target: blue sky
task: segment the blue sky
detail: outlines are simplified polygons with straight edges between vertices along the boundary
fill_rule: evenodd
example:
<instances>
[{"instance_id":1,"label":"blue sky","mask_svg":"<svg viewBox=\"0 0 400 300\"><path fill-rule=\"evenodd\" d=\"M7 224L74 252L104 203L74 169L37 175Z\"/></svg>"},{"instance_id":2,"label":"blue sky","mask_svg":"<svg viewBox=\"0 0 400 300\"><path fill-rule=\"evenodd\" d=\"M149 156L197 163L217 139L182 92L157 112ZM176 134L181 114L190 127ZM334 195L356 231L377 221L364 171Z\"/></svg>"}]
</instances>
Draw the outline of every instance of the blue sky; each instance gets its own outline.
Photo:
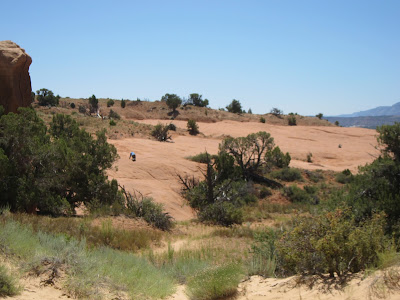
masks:
<instances>
[{"instance_id":1,"label":"blue sky","mask_svg":"<svg viewBox=\"0 0 400 300\"><path fill-rule=\"evenodd\" d=\"M314 115L321 112L325 115L334 115L364 110L383 105L392 105L400 100L400 1L383 0L371 1L311 0L219 1L176 1L172 0L148 1L18 1L18 8L13 1L3 1L0 22L0 40L14 40L34 58L30 70L33 90L47 88L62 96L86 98L94 94L99 98L129 99L144 98L156 100L166 93L174 93L186 97L194 91L209 99L212 108L224 107L234 99L239 99L244 109L252 109L253 113L267 113L274 107L282 109L284 113L295 112L304 115Z\"/></svg>"}]
</instances>

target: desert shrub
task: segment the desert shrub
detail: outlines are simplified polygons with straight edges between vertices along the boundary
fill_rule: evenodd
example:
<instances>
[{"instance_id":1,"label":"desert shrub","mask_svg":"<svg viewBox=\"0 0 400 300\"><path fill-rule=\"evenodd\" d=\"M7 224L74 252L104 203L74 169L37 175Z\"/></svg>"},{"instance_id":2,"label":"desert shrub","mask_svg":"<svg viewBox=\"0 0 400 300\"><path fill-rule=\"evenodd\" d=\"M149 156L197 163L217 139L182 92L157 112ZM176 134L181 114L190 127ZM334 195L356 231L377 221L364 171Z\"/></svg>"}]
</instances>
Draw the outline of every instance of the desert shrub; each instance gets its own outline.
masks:
<instances>
[{"instance_id":1,"label":"desert shrub","mask_svg":"<svg viewBox=\"0 0 400 300\"><path fill-rule=\"evenodd\" d=\"M297 121L295 116L293 115L291 116L289 116L288 119L288 124L289 126L293 126L297 125Z\"/></svg>"},{"instance_id":2,"label":"desert shrub","mask_svg":"<svg viewBox=\"0 0 400 300\"><path fill-rule=\"evenodd\" d=\"M125 108L126 106L126 100L122 99L120 103L121 107L121 108Z\"/></svg>"},{"instance_id":3,"label":"desert shrub","mask_svg":"<svg viewBox=\"0 0 400 300\"><path fill-rule=\"evenodd\" d=\"M109 121L109 125L112 126L116 126L116 122L112 119Z\"/></svg>"},{"instance_id":4,"label":"desert shrub","mask_svg":"<svg viewBox=\"0 0 400 300\"><path fill-rule=\"evenodd\" d=\"M339 122L339 121L335 121L334 123L337 127L338 126L340 125Z\"/></svg>"},{"instance_id":5,"label":"desert shrub","mask_svg":"<svg viewBox=\"0 0 400 300\"><path fill-rule=\"evenodd\" d=\"M323 115L324 114L320 113L315 116L319 119L322 119Z\"/></svg>"},{"instance_id":6,"label":"desert shrub","mask_svg":"<svg viewBox=\"0 0 400 300\"><path fill-rule=\"evenodd\" d=\"M157 139L157 140L162 142L167 141L171 139L171 137L172 136L168 135L169 127L169 125L163 125L159 123L160 124L155 125L153 131L152 129L151 135Z\"/></svg>"},{"instance_id":7,"label":"desert shrub","mask_svg":"<svg viewBox=\"0 0 400 300\"><path fill-rule=\"evenodd\" d=\"M266 121L266 119L265 118L261 116L259 120L261 123L265 123Z\"/></svg>"},{"instance_id":8,"label":"desert shrub","mask_svg":"<svg viewBox=\"0 0 400 300\"><path fill-rule=\"evenodd\" d=\"M198 213L198 217L201 222L216 224L224 226L230 226L234 224L241 224L243 221L243 213L241 209L233 204L229 202L225 201L219 201L214 203L207 205L201 208Z\"/></svg>"},{"instance_id":9,"label":"desert shrub","mask_svg":"<svg viewBox=\"0 0 400 300\"><path fill-rule=\"evenodd\" d=\"M169 130L174 131L176 131L177 128L175 124L171 123L169 125Z\"/></svg>"},{"instance_id":10,"label":"desert shrub","mask_svg":"<svg viewBox=\"0 0 400 300\"><path fill-rule=\"evenodd\" d=\"M59 95L55 96L52 91L44 88L43 88L37 91L36 92L39 105L44 106L57 106L59 103L60 96Z\"/></svg>"},{"instance_id":11,"label":"desert shrub","mask_svg":"<svg viewBox=\"0 0 400 300\"><path fill-rule=\"evenodd\" d=\"M276 232L271 229L267 229L261 232L255 233L254 237L254 241L251 245L251 249L250 251L251 255L248 270L248 275L258 275L266 277L275 277L275 272L277 264L276 249L275 245L277 238Z\"/></svg>"},{"instance_id":12,"label":"desert shrub","mask_svg":"<svg viewBox=\"0 0 400 300\"><path fill-rule=\"evenodd\" d=\"M75 103L71 103L70 106L73 110L76 106Z\"/></svg>"},{"instance_id":13,"label":"desert shrub","mask_svg":"<svg viewBox=\"0 0 400 300\"><path fill-rule=\"evenodd\" d=\"M120 120L121 118L119 114L111 109L108 116L109 116L110 119Z\"/></svg>"},{"instance_id":14,"label":"desert shrub","mask_svg":"<svg viewBox=\"0 0 400 300\"><path fill-rule=\"evenodd\" d=\"M4 266L0 264L0 297L9 297L14 296L20 293L22 287L18 286L17 279L13 276L9 274L8 270Z\"/></svg>"},{"instance_id":15,"label":"desert shrub","mask_svg":"<svg viewBox=\"0 0 400 300\"><path fill-rule=\"evenodd\" d=\"M113 102L115 101L111 99L107 101L107 107L109 107L113 106L115 102Z\"/></svg>"},{"instance_id":16,"label":"desert shrub","mask_svg":"<svg viewBox=\"0 0 400 300\"><path fill-rule=\"evenodd\" d=\"M241 104L239 100L233 99L231 103L227 106L226 107L227 111L232 113L236 113L238 114L242 113L242 108Z\"/></svg>"},{"instance_id":17,"label":"desert shrub","mask_svg":"<svg viewBox=\"0 0 400 300\"><path fill-rule=\"evenodd\" d=\"M126 197L126 204L128 212L129 212L135 216L143 218L146 222L162 230L171 230L173 225L172 218L168 213L163 212L163 205L159 203L154 202L152 198L147 197L143 197L143 195L135 193L133 194L129 193L125 193Z\"/></svg>"},{"instance_id":18,"label":"desert shrub","mask_svg":"<svg viewBox=\"0 0 400 300\"><path fill-rule=\"evenodd\" d=\"M78 110L80 113L85 114L86 114L87 110L85 106L81 105L79 105Z\"/></svg>"},{"instance_id":19,"label":"desert shrub","mask_svg":"<svg viewBox=\"0 0 400 300\"><path fill-rule=\"evenodd\" d=\"M281 116L283 113L283 111L277 108L272 108L270 112L272 114L277 117L281 117Z\"/></svg>"},{"instance_id":20,"label":"desert shrub","mask_svg":"<svg viewBox=\"0 0 400 300\"><path fill-rule=\"evenodd\" d=\"M307 162L312 163L313 162L312 157L313 156L311 152L309 152L306 157Z\"/></svg>"},{"instance_id":21,"label":"desert shrub","mask_svg":"<svg viewBox=\"0 0 400 300\"><path fill-rule=\"evenodd\" d=\"M283 169L271 172L271 176L278 179L288 182L297 181L301 181L303 178L301 174L300 170L299 170L295 168L283 168Z\"/></svg>"},{"instance_id":22,"label":"desert shrub","mask_svg":"<svg viewBox=\"0 0 400 300\"><path fill-rule=\"evenodd\" d=\"M189 121L188 119L187 126L188 130L191 135L197 135L199 133L199 129L197 124L195 120L190 119Z\"/></svg>"},{"instance_id":23,"label":"desert shrub","mask_svg":"<svg viewBox=\"0 0 400 300\"><path fill-rule=\"evenodd\" d=\"M378 259L378 253L382 252L388 246L388 242L384 234L385 218L383 214L375 214L369 219L357 224L349 208L341 209L318 216L297 217L294 221L293 228L284 233L282 237L276 244L280 265L280 271L286 275L298 273L303 274L318 274L329 273L332 278L335 272L339 277L350 272L358 272L369 266L377 265Z\"/></svg>"},{"instance_id":24,"label":"desert shrub","mask_svg":"<svg viewBox=\"0 0 400 300\"><path fill-rule=\"evenodd\" d=\"M222 299L234 296L237 292L237 287L241 280L244 272L239 264L228 264L230 265L217 266L203 270L188 280L187 287L191 299L204 300Z\"/></svg>"},{"instance_id":25,"label":"desert shrub","mask_svg":"<svg viewBox=\"0 0 400 300\"><path fill-rule=\"evenodd\" d=\"M284 194L291 202L296 203L303 203L318 204L317 198L313 197L313 195L315 192L312 188L306 189L302 189L300 188L296 185L292 185L284 188Z\"/></svg>"},{"instance_id":26,"label":"desert shrub","mask_svg":"<svg viewBox=\"0 0 400 300\"><path fill-rule=\"evenodd\" d=\"M282 152L278 146L277 145L274 149L270 149L266 152L265 156L265 160L269 168L275 167L280 168L286 168L289 166L291 159L290 155L288 152L285 154Z\"/></svg>"},{"instance_id":27,"label":"desert shrub","mask_svg":"<svg viewBox=\"0 0 400 300\"><path fill-rule=\"evenodd\" d=\"M270 189L266 187L263 186L263 188L262 186L259 192L259 197L261 198L265 198L272 195L272 193Z\"/></svg>"},{"instance_id":28,"label":"desert shrub","mask_svg":"<svg viewBox=\"0 0 400 300\"><path fill-rule=\"evenodd\" d=\"M188 157L189 160L200 163L208 163L210 159L217 159L218 157L218 155L211 155L206 152L205 152L192 156Z\"/></svg>"},{"instance_id":29,"label":"desert shrub","mask_svg":"<svg viewBox=\"0 0 400 300\"><path fill-rule=\"evenodd\" d=\"M337 174L336 173L335 180L338 182L344 184L350 183L353 179L353 176L350 170L348 169L347 169L343 171Z\"/></svg>"},{"instance_id":30,"label":"desert shrub","mask_svg":"<svg viewBox=\"0 0 400 300\"><path fill-rule=\"evenodd\" d=\"M305 172L308 178L315 183L320 182L318 181L324 180L324 175L317 171L312 171L306 170Z\"/></svg>"}]
</instances>

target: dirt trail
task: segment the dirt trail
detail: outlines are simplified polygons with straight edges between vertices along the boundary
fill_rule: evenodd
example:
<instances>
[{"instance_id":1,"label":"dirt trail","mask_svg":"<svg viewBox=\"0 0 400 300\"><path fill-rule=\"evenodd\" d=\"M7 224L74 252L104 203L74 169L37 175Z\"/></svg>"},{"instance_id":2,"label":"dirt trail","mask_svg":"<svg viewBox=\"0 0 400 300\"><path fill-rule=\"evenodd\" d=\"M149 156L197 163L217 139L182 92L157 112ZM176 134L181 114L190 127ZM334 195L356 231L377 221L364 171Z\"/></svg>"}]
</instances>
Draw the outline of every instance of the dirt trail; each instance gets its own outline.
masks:
<instances>
[{"instance_id":1,"label":"dirt trail","mask_svg":"<svg viewBox=\"0 0 400 300\"><path fill-rule=\"evenodd\" d=\"M356 173L358 166L371 162L378 155L375 130L356 128L297 126L281 126L252 122L223 121L215 123L198 123L200 131L206 137L184 136L175 135L172 142L159 142L148 139L134 138L119 140L109 140L117 147L120 158L115 165L118 169L109 172L110 176L116 179L130 191L137 190L147 196L151 196L158 202L164 204L166 210L177 220L187 220L195 217L180 195L180 186L176 174L188 174L199 178L203 177L200 171L202 165L185 159L185 157L195 155L206 150L215 155L218 151L218 146L224 136L240 137L259 131L267 131L274 137L275 143L285 152L289 152L292 158L291 166L306 169L319 169L341 171L347 168ZM166 123L165 120L144 120L139 122L149 124ZM172 121L176 126L185 129L186 121ZM137 162L129 161L129 154L133 150L137 156ZM306 162L307 153L312 153L313 163Z\"/></svg>"}]
</instances>

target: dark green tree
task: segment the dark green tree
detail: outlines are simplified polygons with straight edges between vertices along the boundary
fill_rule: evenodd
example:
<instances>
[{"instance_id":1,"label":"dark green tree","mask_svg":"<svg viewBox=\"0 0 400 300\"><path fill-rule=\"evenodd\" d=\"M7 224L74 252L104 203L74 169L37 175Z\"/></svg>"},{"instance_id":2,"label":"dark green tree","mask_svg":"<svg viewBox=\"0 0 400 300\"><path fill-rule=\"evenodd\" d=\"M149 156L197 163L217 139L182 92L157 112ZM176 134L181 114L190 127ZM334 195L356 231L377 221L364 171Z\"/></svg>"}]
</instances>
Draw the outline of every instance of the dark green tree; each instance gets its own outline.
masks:
<instances>
[{"instance_id":1,"label":"dark green tree","mask_svg":"<svg viewBox=\"0 0 400 300\"><path fill-rule=\"evenodd\" d=\"M209 103L208 99L202 99L202 95L200 95L196 93L193 93L189 95L188 102L193 104L195 106L202 107L206 107L210 104Z\"/></svg>"},{"instance_id":2,"label":"dark green tree","mask_svg":"<svg viewBox=\"0 0 400 300\"><path fill-rule=\"evenodd\" d=\"M319 119L322 119L323 115L324 114L320 113L315 116Z\"/></svg>"},{"instance_id":3,"label":"dark green tree","mask_svg":"<svg viewBox=\"0 0 400 300\"><path fill-rule=\"evenodd\" d=\"M90 110L91 113L96 112L98 109L98 100L95 95L93 95L87 100L89 100Z\"/></svg>"},{"instance_id":4,"label":"dark green tree","mask_svg":"<svg viewBox=\"0 0 400 300\"><path fill-rule=\"evenodd\" d=\"M238 113L238 114L242 113L242 108L241 104L239 100L233 99L231 103L227 106L226 107L227 111L233 113Z\"/></svg>"},{"instance_id":5,"label":"dark green tree","mask_svg":"<svg viewBox=\"0 0 400 300\"><path fill-rule=\"evenodd\" d=\"M122 99L121 102L121 108L125 108L126 104L126 100Z\"/></svg>"},{"instance_id":6,"label":"dark green tree","mask_svg":"<svg viewBox=\"0 0 400 300\"><path fill-rule=\"evenodd\" d=\"M176 108L180 105L181 105L182 101L180 97L175 94L170 94L166 93L161 99L161 101L165 101L168 107L173 110L174 114L176 112Z\"/></svg>"},{"instance_id":7,"label":"dark green tree","mask_svg":"<svg viewBox=\"0 0 400 300\"><path fill-rule=\"evenodd\" d=\"M59 95L55 96L53 92L50 90L43 88L36 92L39 105L44 106L49 106L47 105L53 106L57 106L59 103L60 96Z\"/></svg>"}]
</instances>

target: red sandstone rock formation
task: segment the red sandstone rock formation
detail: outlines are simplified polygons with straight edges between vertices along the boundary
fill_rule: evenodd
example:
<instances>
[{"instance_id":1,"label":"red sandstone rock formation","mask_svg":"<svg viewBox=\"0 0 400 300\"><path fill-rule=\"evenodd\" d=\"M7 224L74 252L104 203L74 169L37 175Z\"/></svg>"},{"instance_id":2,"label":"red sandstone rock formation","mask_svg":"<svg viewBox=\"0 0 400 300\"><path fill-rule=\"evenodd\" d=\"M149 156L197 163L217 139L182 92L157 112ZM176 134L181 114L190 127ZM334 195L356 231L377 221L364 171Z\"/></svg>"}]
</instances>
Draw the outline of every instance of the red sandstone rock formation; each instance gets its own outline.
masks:
<instances>
[{"instance_id":1,"label":"red sandstone rock formation","mask_svg":"<svg viewBox=\"0 0 400 300\"><path fill-rule=\"evenodd\" d=\"M31 94L31 82L29 72L29 67L32 62L31 57L24 52L26 51L18 46L18 45L11 41L0 41L0 104L4 107L6 112L17 112L18 107L26 107L30 105L32 101Z\"/></svg>"}]
</instances>

